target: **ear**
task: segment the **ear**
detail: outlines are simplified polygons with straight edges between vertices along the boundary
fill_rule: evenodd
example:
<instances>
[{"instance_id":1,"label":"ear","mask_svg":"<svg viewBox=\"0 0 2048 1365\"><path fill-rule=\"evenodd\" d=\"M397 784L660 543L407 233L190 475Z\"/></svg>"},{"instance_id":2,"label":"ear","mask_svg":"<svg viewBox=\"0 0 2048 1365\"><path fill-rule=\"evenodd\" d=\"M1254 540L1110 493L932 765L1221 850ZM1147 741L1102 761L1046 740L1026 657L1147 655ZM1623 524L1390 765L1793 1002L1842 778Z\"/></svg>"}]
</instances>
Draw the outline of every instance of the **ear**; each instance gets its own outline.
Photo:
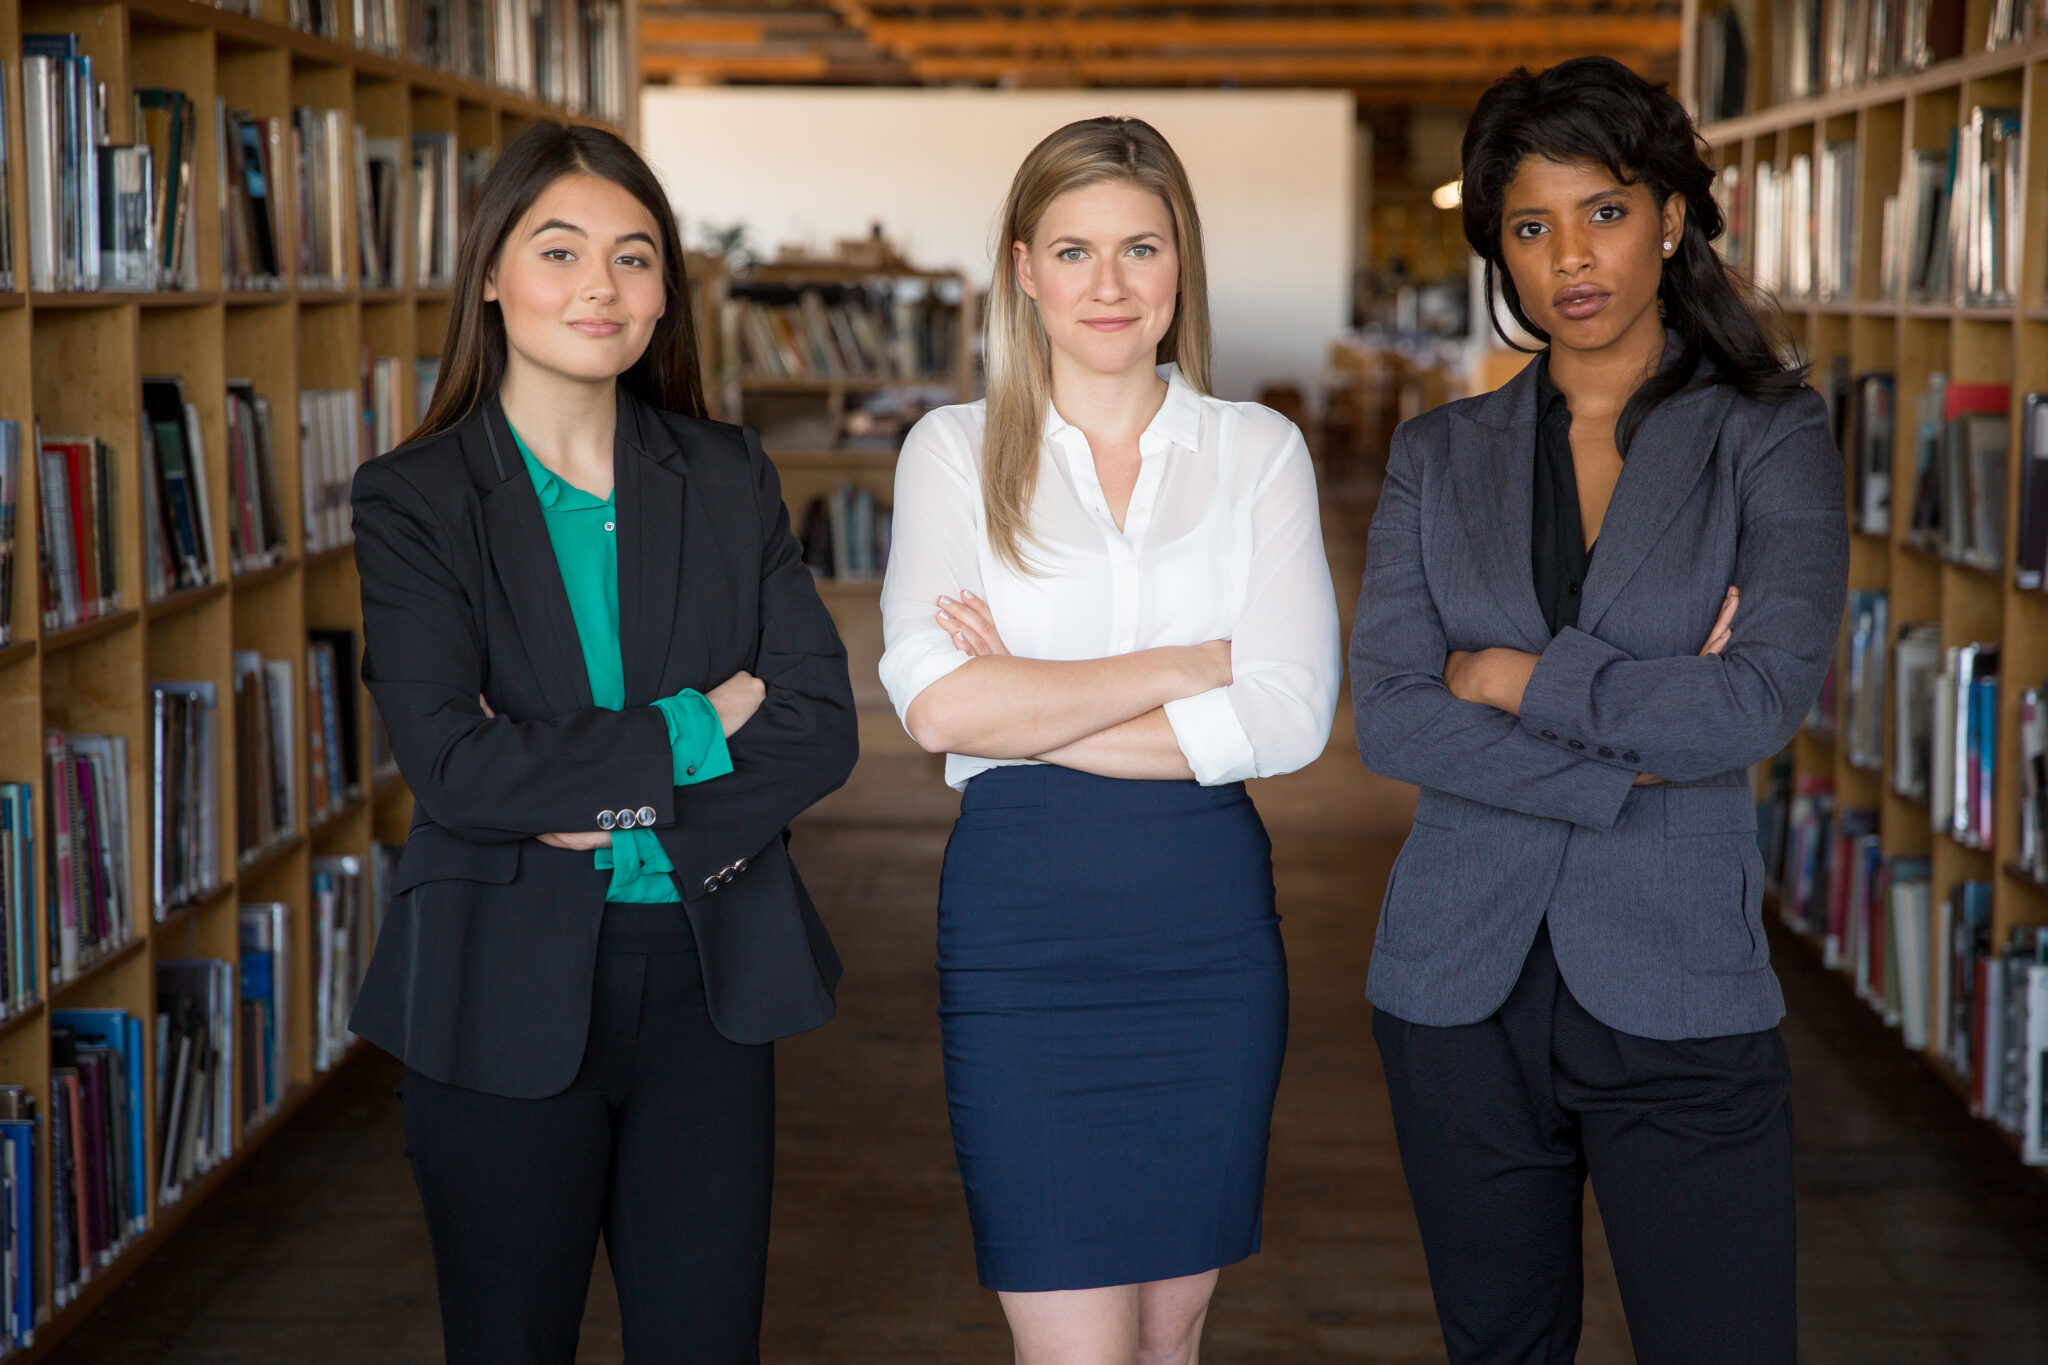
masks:
<instances>
[{"instance_id":1,"label":"ear","mask_svg":"<svg viewBox=\"0 0 2048 1365\"><path fill-rule=\"evenodd\" d=\"M1012 243L1012 253L1013 267L1019 286L1026 295L1034 301L1038 298L1036 286L1032 275L1028 245L1024 241L1019 240Z\"/></svg>"},{"instance_id":2,"label":"ear","mask_svg":"<svg viewBox=\"0 0 2048 1365\"><path fill-rule=\"evenodd\" d=\"M495 264L487 272L485 277L482 295L482 301L487 303L498 301L499 296L495 283Z\"/></svg>"},{"instance_id":3,"label":"ear","mask_svg":"<svg viewBox=\"0 0 2048 1365\"><path fill-rule=\"evenodd\" d=\"M1682 195L1673 192L1665 201L1661 213L1662 240L1672 243L1672 251L1663 253L1666 259L1673 255L1681 241L1686 220L1686 201Z\"/></svg>"}]
</instances>

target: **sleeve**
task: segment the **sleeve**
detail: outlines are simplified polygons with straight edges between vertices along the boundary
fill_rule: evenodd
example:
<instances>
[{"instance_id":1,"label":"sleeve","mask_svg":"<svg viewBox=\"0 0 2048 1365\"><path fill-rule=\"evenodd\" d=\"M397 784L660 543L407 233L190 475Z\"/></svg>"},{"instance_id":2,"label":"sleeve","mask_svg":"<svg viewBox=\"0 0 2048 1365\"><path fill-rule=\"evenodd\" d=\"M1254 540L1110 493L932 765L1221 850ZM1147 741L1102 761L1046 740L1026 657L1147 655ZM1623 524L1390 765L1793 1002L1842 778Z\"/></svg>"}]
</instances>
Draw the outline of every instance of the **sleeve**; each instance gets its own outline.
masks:
<instances>
[{"instance_id":1,"label":"sleeve","mask_svg":"<svg viewBox=\"0 0 2048 1365\"><path fill-rule=\"evenodd\" d=\"M1295 771L1319 757L1328 741L1342 674L1340 631L1333 587L1324 548L1313 465L1301 433L1289 424L1287 443L1255 495L1251 521L1253 546L1247 591L1232 634L1232 684L1168 703L1164 709L1180 748L1201 785L1214 785Z\"/></svg>"},{"instance_id":2,"label":"sleeve","mask_svg":"<svg viewBox=\"0 0 2048 1365\"><path fill-rule=\"evenodd\" d=\"M1788 744L1820 688L1837 642L1847 591L1848 536L1840 462L1820 396L1809 392L1779 408L1765 434L1765 450L1745 472L1734 580L1742 595L1730 642L1721 654L1636 660L1583 631L1563 630L1543 653L1524 694L1520 723L1523 733L1557 752L1574 745L1606 761L1626 753L1625 767L1684 783L1754 764Z\"/></svg>"},{"instance_id":3,"label":"sleeve","mask_svg":"<svg viewBox=\"0 0 2048 1365\"><path fill-rule=\"evenodd\" d=\"M652 705L662 716L667 728L672 759L674 786L683 787L731 774L733 767L721 719L707 697L693 689L686 689L673 697L657 699Z\"/></svg>"},{"instance_id":4,"label":"sleeve","mask_svg":"<svg viewBox=\"0 0 2048 1365\"><path fill-rule=\"evenodd\" d=\"M656 710L586 708L543 720L485 716L480 701L485 664L472 609L448 554L459 540L448 533L416 487L391 465L374 461L359 468L352 483L353 521L364 621L363 679L388 727L395 758L417 801L438 826L473 842L510 842L553 831L594 829L598 810L629 803L653 807L663 823L672 818L674 790L666 729Z\"/></svg>"},{"instance_id":5,"label":"sleeve","mask_svg":"<svg viewBox=\"0 0 2048 1365\"><path fill-rule=\"evenodd\" d=\"M906 724L909 705L926 688L970 659L934 621L937 597L971 590L985 599L978 550L981 525L979 503L964 449L948 449L960 442L940 425L948 419L935 414L920 421L907 435L896 468L890 553L881 596L885 648L879 666L881 681L900 720Z\"/></svg>"},{"instance_id":6,"label":"sleeve","mask_svg":"<svg viewBox=\"0 0 2048 1365\"><path fill-rule=\"evenodd\" d=\"M656 833L689 899L704 895L724 870L756 855L798 815L845 782L858 756L858 726L844 648L791 530L777 475L751 429L743 435L754 481L752 513L760 525L756 654L750 671L765 682L766 698L753 717L726 742L732 772L715 781L671 787L674 822L657 824ZM665 749L659 755L666 776L671 760Z\"/></svg>"},{"instance_id":7,"label":"sleeve","mask_svg":"<svg viewBox=\"0 0 2048 1365\"><path fill-rule=\"evenodd\" d=\"M1634 772L1588 760L1525 732L1512 714L1454 697L1443 682L1443 667L1448 654L1444 629L1427 582L1422 553L1421 458L1413 420L1396 429L1387 473L1368 536L1367 563L1349 648L1357 739L1364 764L1377 774L1536 817L1565 820L1594 829L1612 829L1632 789Z\"/></svg>"}]
</instances>

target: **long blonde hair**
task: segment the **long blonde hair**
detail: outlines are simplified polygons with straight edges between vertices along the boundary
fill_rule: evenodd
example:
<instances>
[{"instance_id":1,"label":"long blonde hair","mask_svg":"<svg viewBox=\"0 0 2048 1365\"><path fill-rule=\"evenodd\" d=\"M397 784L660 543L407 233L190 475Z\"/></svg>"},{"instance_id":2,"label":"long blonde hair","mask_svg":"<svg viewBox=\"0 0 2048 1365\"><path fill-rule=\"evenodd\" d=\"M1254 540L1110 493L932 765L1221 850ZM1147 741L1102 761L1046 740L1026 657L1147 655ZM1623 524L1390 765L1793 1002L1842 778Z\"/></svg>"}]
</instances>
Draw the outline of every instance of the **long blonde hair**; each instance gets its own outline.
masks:
<instances>
[{"instance_id":1,"label":"long blonde hair","mask_svg":"<svg viewBox=\"0 0 2048 1365\"><path fill-rule=\"evenodd\" d=\"M985 351L988 390L981 476L989 543L998 559L1018 573L1035 574L1024 553L1051 383L1049 344L1034 301L1021 289L1012 255L1012 242L1031 243L1049 206L1064 193L1104 183L1124 183L1158 194L1173 218L1179 266L1179 295L1174 317L1157 348L1158 361L1176 363L1186 381L1203 394L1209 393L1210 324L1200 224L1188 178L1181 161L1158 131L1142 119L1110 116L1070 123L1041 140L1019 167L1004 205L986 326Z\"/></svg>"}]
</instances>

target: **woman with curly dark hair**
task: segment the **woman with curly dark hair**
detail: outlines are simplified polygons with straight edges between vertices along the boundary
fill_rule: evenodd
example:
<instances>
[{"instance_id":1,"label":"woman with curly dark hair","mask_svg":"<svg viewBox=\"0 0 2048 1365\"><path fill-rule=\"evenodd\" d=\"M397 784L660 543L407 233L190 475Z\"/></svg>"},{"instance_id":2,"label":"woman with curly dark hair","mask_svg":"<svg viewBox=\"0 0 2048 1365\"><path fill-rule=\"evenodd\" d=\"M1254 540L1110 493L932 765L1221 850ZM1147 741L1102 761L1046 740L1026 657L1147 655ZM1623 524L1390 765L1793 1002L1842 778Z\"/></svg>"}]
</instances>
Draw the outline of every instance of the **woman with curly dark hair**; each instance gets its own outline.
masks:
<instances>
[{"instance_id":1,"label":"woman with curly dark hair","mask_svg":"<svg viewBox=\"0 0 2048 1365\"><path fill-rule=\"evenodd\" d=\"M1583 1184L1592 1178L1638 1357L1646 1361L1762 1365L1795 1359L1793 1154L1780 995L1761 922L1762 871L1746 769L1788 743L1823 681L1847 591L1844 480L1823 407L1711 245L1724 228L1695 130L1679 101L1610 59L1584 58L1502 79L1478 104L1462 145L1464 229L1515 319L1548 346L1507 386L1404 423L1394 441L1350 652L1359 743L1368 767L1422 787L1413 832L1393 867L1368 984L1400 1149L1453 1362L1569 1362L1580 1334Z\"/></svg>"}]
</instances>

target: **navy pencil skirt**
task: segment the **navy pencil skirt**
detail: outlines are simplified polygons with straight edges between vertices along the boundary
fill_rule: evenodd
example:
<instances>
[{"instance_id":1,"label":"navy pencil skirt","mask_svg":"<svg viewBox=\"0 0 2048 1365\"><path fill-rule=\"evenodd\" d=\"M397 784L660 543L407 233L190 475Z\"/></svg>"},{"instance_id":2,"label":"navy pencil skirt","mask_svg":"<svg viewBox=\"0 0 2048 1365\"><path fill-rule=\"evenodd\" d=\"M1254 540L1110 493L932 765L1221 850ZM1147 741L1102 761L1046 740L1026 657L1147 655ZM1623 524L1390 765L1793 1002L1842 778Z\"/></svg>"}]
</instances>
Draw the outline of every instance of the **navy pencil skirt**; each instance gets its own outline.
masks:
<instances>
[{"instance_id":1,"label":"navy pencil skirt","mask_svg":"<svg viewBox=\"0 0 2048 1365\"><path fill-rule=\"evenodd\" d=\"M938 940L946 1082L954 1141L974 1231L978 1271L985 1288L1017 1292L1090 1288L1180 1277L1227 1265L1258 1251L1269 1124L1286 1040L1287 987L1266 832L1243 786L1109 779L1044 764L997 768L971 778L944 858Z\"/></svg>"}]
</instances>

